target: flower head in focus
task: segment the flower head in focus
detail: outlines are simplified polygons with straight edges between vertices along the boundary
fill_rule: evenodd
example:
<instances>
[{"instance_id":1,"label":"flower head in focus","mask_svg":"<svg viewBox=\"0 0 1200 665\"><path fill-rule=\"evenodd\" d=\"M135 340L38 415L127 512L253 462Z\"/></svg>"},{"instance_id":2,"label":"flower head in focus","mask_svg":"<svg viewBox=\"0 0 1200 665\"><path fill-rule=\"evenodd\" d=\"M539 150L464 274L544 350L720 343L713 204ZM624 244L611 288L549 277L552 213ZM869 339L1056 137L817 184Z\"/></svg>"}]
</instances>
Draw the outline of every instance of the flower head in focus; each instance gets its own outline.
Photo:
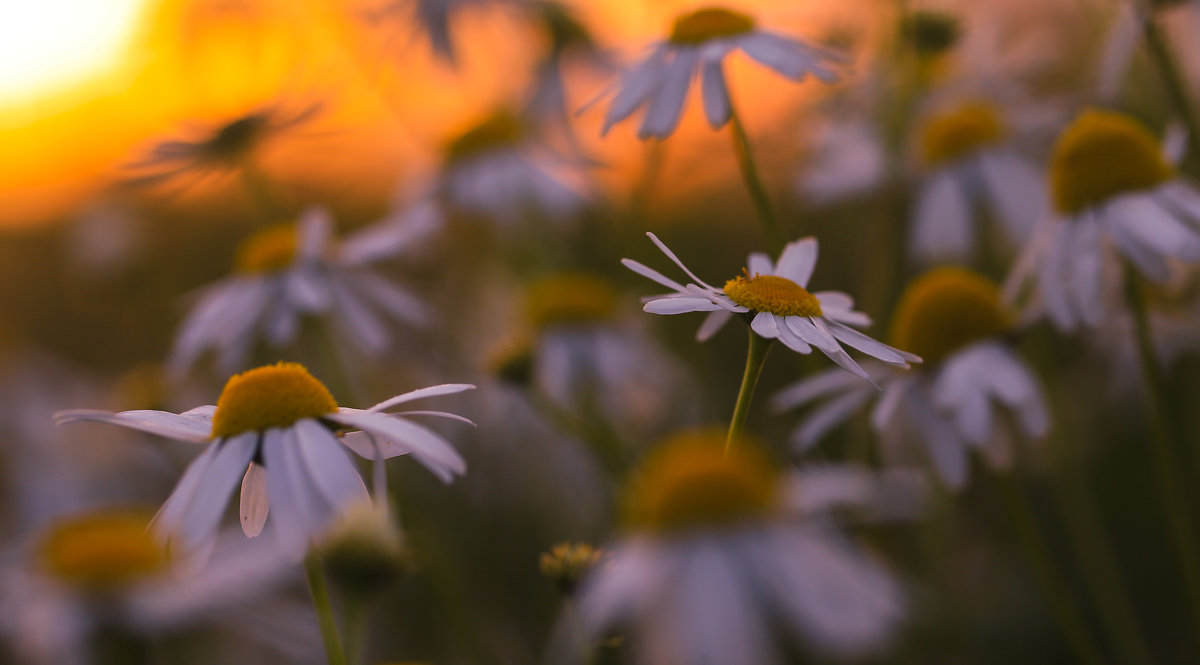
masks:
<instances>
[{"instance_id":1,"label":"flower head in focus","mask_svg":"<svg viewBox=\"0 0 1200 665\"><path fill-rule=\"evenodd\" d=\"M854 300L844 293L833 291L809 292L808 285L817 260L818 244L814 237L793 241L784 248L776 263L762 253L750 254L743 275L729 279L720 290L706 283L689 270L653 233L647 233L654 244L694 282L683 285L634 260L623 258L623 264L637 273L671 289L672 293L648 298L644 311L656 314L677 314L691 312L710 312L696 335L702 341L711 337L735 314L742 314L757 335L767 339L778 339L795 352L809 354L814 346L841 367L864 379L872 379L845 350L843 344L897 367L905 368L922 361L919 356L887 346L850 327L870 325L870 320L865 314L853 310Z\"/></svg>"},{"instance_id":2,"label":"flower head in focus","mask_svg":"<svg viewBox=\"0 0 1200 665\"><path fill-rule=\"evenodd\" d=\"M846 59L839 53L761 28L753 16L720 7L706 7L676 17L668 38L653 45L650 54L624 75L611 91L612 99L604 120L603 132L645 107L645 113L638 131L639 138L665 138L673 133L679 121L694 78L701 77L703 105L706 117L712 129L719 129L731 120L733 108L724 71L724 59L735 51L741 50L754 60L791 80L798 82L811 75L827 83L838 80L837 70Z\"/></svg>"},{"instance_id":3,"label":"flower head in focus","mask_svg":"<svg viewBox=\"0 0 1200 665\"><path fill-rule=\"evenodd\" d=\"M821 652L845 655L874 651L884 645L903 616L905 604L898 583L883 568L842 536L829 518L834 509L865 501L866 496L843 479L813 484L816 493L795 491L805 478L782 473L754 447L744 444L724 454L722 432L683 432L656 447L644 461L627 490L628 535L605 549L609 554L584 581L578 593L579 617L590 638L615 630L628 637L637 662L655 665L670 663L769 663L778 657L780 644L801 644Z\"/></svg>"},{"instance_id":4,"label":"flower head in focus","mask_svg":"<svg viewBox=\"0 0 1200 665\"><path fill-rule=\"evenodd\" d=\"M887 455L897 459L916 442L923 446L943 481L952 488L961 488L967 481L969 450L977 449L994 468L1005 469L1012 463L1014 441L1043 439L1050 427L1049 412L1037 375L1004 339L1015 320L1001 301L997 286L980 275L952 266L929 271L909 284L894 312L890 340L920 353L927 364L911 373L892 372L881 366L876 376L883 391L875 392L837 371L820 373L780 390L771 400L773 409L782 410L827 400L806 414L792 434L792 442L800 452L808 449L874 399L870 425L880 436Z\"/></svg>"},{"instance_id":5,"label":"flower head in focus","mask_svg":"<svg viewBox=\"0 0 1200 665\"><path fill-rule=\"evenodd\" d=\"M1101 326L1121 274L1118 256L1149 280L1163 284L1171 275L1171 261L1193 264L1200 260L1200 192L1191 181L1179 175L1154 135L1134 118L1118 113L1091 109L1079 115L1060 135L1054 146L1049 173L1049 190L1053 211L1040 220L1011 271L1005 287L1006 299L1014 303L1029 283L1028 316L1047 316L1056 327L1065 332Z\"/></svg>"},{"instance_id":6,"label":"flower head in focus","mask_svg":"<svg viewBox=\"0 0 1200 665\"><path fill-rule=\"evenodd\" d=\"M248 538L261 534L270 511L275 536L283 552L300 553L348 507L368 500L367 490L346 449L376 462L409 453L444 482L465 471L465 463L453 446L437 433L411 420L409 412L387 413L390 409L417 399L457 393L474 388L465 384L442 384L398 395L364 410L340 407L326 387L302 366L291 362L256 368L230 378L215 406L201 406L181 414L147 410L114 413L74 409L55 414L59 424L83 421L105 422L206 446L191 463L154 520L155 532L189 552L210 546L232 491L241 483L241 525ZM456 415L436 410L411 413L465 421ZM357 430L343 436L342 430Z\"/></svg>"},{"instance_id":7,"label":"flower head in focus","mask_svg":"<svg viewBox=\"0 0 1200 665\"><path fill-rule=\"evenodd\" d=\"M206 351L214 352L219 370L227 374L244 368L256 342L276 349L296 339L304 317L326 317L339 340L372 355L386 349L391 337L383 317L414 326L424 325L428 316L426 306L415 297L371 270L371 265L407 249L436 223L438 217L430 204L421 204L401 214L399 219L367 227L336 243L332 240L333 222L326 211L314 207L303 214L297 223L268 227L246 238L236 254L234 275L203 288L179 329L171 353L169 369L177 376L187 371Z\"/></svg>"}]
</instances>

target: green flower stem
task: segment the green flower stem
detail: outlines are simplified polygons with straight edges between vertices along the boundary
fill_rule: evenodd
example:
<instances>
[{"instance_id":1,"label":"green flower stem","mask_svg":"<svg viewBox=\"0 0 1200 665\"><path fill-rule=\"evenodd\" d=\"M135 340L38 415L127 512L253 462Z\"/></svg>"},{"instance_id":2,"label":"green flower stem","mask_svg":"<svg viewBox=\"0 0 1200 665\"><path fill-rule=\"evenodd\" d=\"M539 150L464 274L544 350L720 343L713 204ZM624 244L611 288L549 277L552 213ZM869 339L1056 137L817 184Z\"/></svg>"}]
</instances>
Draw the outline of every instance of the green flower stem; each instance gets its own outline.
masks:
<instances>
[{"instance_id":1,"label":"green flower stem","mask_svg":"<svg viewBox=\"0 0 1200 665\"><path fill-rule=\"evenodd\" d=\"M1125 290L1130 310L1134 317L1136 342L1147 395L1151 433L1149 444L1159 477L1159 482L1172 536L1183 573L1183 583L1192 608L1193 620L1197 622L1196 637L1200 637L1200 550L1197 546L1196 534L1187 512L1187 501L1176 475L1179 464L1176 452L1178 440L1171 422L1166 402L1165 378L1160 367L1151 332L1142 281L1132 266L1125 265Z\"/></svg>"},{"instance_id":2,"label":"green flower stem","mask_svg":"<svg viewBox=\"0 0 1200 665\"><path fill-rule=\"evenodd\" d=\"M577 415L546 395L535 387L529 386L524 391L529 402L540 415L556 428L566 435L576 437L587 446L613 479L619 481L624 475L628 462L625 452L626 448L616 433L602 421L597 419L586 419Z\"/></svg>"},{"instance_id":3,"label":"green flower stem","mask_svg":"<svg viewBox=\"0 0 1200 665\"><path fill-rule=\"evenodd\" d=\"M1067 527L1076 546L1080 571L1088 585L1096 606L1098 616L1121 661L1133 665L1149 665L1153 660L1130 599L1109 536L1100 517L1101 511L1088 486L1082 463L1070 427L1068 414L1060 400L1056 400L1056 433L1054 449L1060 454L1055 464Z\"/></svg>"},{"instance_id":4,"label":"green flower stem","mask_svg":"<svg viewBox=\"0 0 1200 665\"><path fill-rule=\"evenodd\" d=\"M1069 591L1060 578L1051 558L1049 551L1038 530L1031 506L1016 480L1009 473L995 476L1007 512L1035 575L1066 638L1075 652L1079 662L1088 665L1102 665L1105 661L1097 644L1088 633L1087 628Z\"/></svg>"},{"instance_id":5,"label":"green flower stem","mask_svg":"<svg viewBox=\"0 0 1200 665\"><path fill-rule=\"evenodd\" d=\"M1184 123L1188 133L1188 146L1193 157L1200 156L1200 123L1197 119L1196 110L1182 74L1173 56L1165 35L1158 23L1158 17L1152 14L1143 17L1143 28L1146 47L1160 74L1171 102Z\"/></svg>"},{"instance_id":6,"label":"green flower stem","mask_svg":"<svg viewBox=\"0 0 1200 665\"><path fill-rule=\"evenodd\" d=\"M344 616L345 636L344 647L345 661L347 665L359 665L362 661L363 646L366 635L367 623L367 611L369 599L358 593L343 594L344 601Z\"/></svg>"},{"instance_id":7,"label":"green flower stem","mask_svg":"<svg viewBox=\"0 0 1200 665\"><path fill-rule=\"evenodd\" d=\"M767 244L772 254L777 256L785 246L784 238L778 227L774 211L755 164L749 139L736 108L731 103L730 125L734 146L743 180L754 205L756 213L763 230Z\"/></svg>"},{"instance_id":8,"label":"green flower stem","mask_svg":"<svg viewBox=\"0 0 1200 665\"><path fill-rule=\"evenodd\" d=\"M725 446L726 456L735 444L741 439L756 386L764 364L765 359L773 341L761 337L748 326L749 339L745 369L730 425Z\"/></svg>"},{"instance_id":9,"label":"green flower stem","mask_svg":"<svg viewBox=\"0 0 1200 665\"><path fill-rule=\"evenodd\" d=\"M333 613L322 565L317 555L309 553L304 562L304 568L314 607L316 611L323 643L329 665L347 665L342 646L338 634L338 629Z\"/></svg>"}]
</instances>

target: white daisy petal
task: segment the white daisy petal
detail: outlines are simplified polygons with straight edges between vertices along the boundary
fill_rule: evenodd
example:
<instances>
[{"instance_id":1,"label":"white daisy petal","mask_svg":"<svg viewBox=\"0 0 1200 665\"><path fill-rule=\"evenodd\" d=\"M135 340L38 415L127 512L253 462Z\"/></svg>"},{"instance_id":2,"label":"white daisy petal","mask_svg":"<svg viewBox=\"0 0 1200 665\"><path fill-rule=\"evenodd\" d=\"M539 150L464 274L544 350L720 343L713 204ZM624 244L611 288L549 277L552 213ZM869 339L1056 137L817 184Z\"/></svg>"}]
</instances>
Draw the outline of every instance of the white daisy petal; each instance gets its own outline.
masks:
<instances>
[{"instance_id":1,"label":"white daisy petal","mask_svg":"<svg viewBox=\"0 0 1200 665\"><path fill-rule=\"evenodd\" d=\"M431 397L455 394L475 389L475 384L441 384L418 389L400 394L376 404L365 410L371 412L381 412L403 403Z\"/></svg>"},{"instance_id":2,"label":"white daisy petal","mask_svg":"<svg viewBox=\"0 0 1200 665\"><path fill-rule=\"evenodd\" d=\"M909 362L921 362L921 358L913 354L901 351L877 341L855 330L835 321L829 320L826 324L834 337L841 342L890 364L907 368Z\"/></svg>"},{"instance_id":3,"label":"white daisy petal","mask_svg":"<svg viewBox=\"0 0 1200 665\"><path fill-rule=\"evenodd\" d=\"M335 435L315 420L305 418L294 423L293 427L300 456L316 486L332 506L342 507L369 500L367 490L363 481L344 448Z\"/></svg>"},{"instance_id":4,"label":"white daisy petal","mask_svg":"<svg viewBox=\"0 0 1200 665\"><path fill-rule=\"evenodd\" d=\"M726 310L716 310L707 315L697 332L697 341L703 342L708 340L719 331L732 316L732 313Z\"/></svg>"},{"instance_id":5,"label":"white daisy petal","mask_svg":"<svg viewBox=\"0 0 1200 665\"><path fill-rule=\"evenodd\" d=\"M874 391L860 382L858 389L850 390L825 403L807 415L793 432L790 439L797 452L806 452L817 443L829 432L846 421L874 395ZM852 376L842 371L845 376Z\"/></svg>"},{"instance_id":6,"label":"white daisy petal","mask_svg":"<svg viewBox=\"0 0 1200 665\"><path fill-rule=\"evenodd\" d=\"M162 411L138 410L115 413L97 410L80 410L58 411L54 417L56 424L62 424L89 421L113 424L178 440L200 443L205 443L211 440L211 426L200 419Z\"/></svg>"},{"instance_id":7,"label":"white daisy petal","mask_svg":"<svg viewBox=\"0 0 1200 665\"><path fill-rule=\"evenodd\" d=\"M800 406L825 396L862 386L860 379L839 369L833 369L821 372L793 384L778 392L770 398L769 403L771 410L780 412Z\"/></svg>"},{"instance_id":8,"label":"white daisy petal","mask_svg":"<svg viewBox=\"0 0 1200 665\"><path fill-rule=\"evenodd\" d=\"M671 134L678 125L696 67L696 52L692 49L673 49L673 59L667 64L661 80L661 85L655 90L638 133L639 138L665 138Z\"/></svg>"},{"instance_id":9,"label":"white daisy petal","mask_svg":"<svg viewBox=\"0 0 1200 665\"><path fill-rule=\"evenodd\" d=\"M261 533L269 512L269 500L267 490L267 478L265 470L259 463L251 462L242 481L239 506L240 521L243 532L249 538L257 537Z\"/></svg>"},{"instance_id":10,"label":"white daisy petal","mask_svg":"<svg viewBox=\"0 0 1200 665\"><path fill-rule=\"evenodd\" d=\"M464 473L466 468L465 461L449 442L431 430L412 422L382 414L341 409L338 413L329 415L329 419L337 423L364 430L407 449L427 468L446 483L455 475ZM354 451L365 456L362 450Z\"/></svg>"},{"instance_id":11,"label":"white daisy petal","mask_svg":"<svg viewBox=\"0 0 1200 665\"><path fill-rule=\"evenodd\" d=\"M803 287L807 288L810 277L815 267L818 253L818 240L810 237L788 243L783 250L775 267L775 274L788 279Z\"/></svg>"},{"instance_id":12,"label":"white daisy petal","mask_svg":"<svg viewBox=\"0 0 1200 665\"><path fill-rule=\"evenodd\" d=\"M753 319L751 323L751 327L756 334L765 339L775 339L778 335L778 327L775 315L765 312L759 312Z\"/></svg>"},{"instance_id":13,"label":"white daisy petal","mask_svg":"<svg viewBox=\"0 0 1200 665\"><path fill-rule=\"evenodd\" d=\"M716 291L716 289L702 280L686 267L680 259L652 232L647 232L647 235L659 250L662 252L686 274L690 278L696 283L710 290Z\"/></svg>"},{"instance_id":14,"label":"white daisy petal","mask_svg":"<svg viewBox=\"0 0 1200 665\"><path fill-rule=\"evenodd\" d=\"M668 278L657 271L631 259L622 259L622 264L633 271L662 285L680 292L686 290L683 285Z\"/></svg>"},{"instance_id":15,"label":"white daisy petal","mask_svg":"<svg viewBox=\"0 0 1200 665\"><path fill-rule=\"evenodd\" d=\"M647 302L642 309L648 313L663 315L670 315L694 312L708 312L726 309L708 298L688 297L671 297Z\"/></svg>"},{"instance_id":16,"label":"white daisy petal","mask_svg":"<svg viewBox=\"0 0 1200 665\"><path fill-rule=\"evenodd\" d=\"M702 70L702 92L704 108L710 127L715 130L724 126L730 119L732 111L732 104L723 71L723 65L720 59L704 63Z\"/></svg>"}]
</instances>

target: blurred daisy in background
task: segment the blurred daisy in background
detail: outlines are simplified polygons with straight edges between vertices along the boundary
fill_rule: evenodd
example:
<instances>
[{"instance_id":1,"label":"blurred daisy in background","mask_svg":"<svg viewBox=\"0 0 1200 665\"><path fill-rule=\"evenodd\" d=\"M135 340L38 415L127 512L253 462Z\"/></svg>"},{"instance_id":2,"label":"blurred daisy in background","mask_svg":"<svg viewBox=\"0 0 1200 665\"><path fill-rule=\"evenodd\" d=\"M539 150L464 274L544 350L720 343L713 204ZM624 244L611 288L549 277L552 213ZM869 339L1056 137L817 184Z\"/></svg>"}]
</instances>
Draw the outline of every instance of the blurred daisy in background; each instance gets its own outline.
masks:
<instances>
[{"instance_id":1,"label":"blurred daisy in background","mask_svg":"<svg viewBox=\"0 0 1200 665\"><path fill-rule=\"evenodd\" d=\"M223 539L211 558L202 564L167 548L146 531L150 516L132 509L94 508L87 511L61 515L31 533L0 571L0 629L18 662L33 665L82 665L93 662L135 662L145 657L153 640L156 653L170 652L168 638L209 623L224 635L214 656L252 647L263 657L282 658L302 657L303 649L319 649L311 613L298 612L287 603L273 600L273 596L299 575L270 549L250 547L242 538Z\"/></svg>"},{"instance_id":2,"label":"blurred daisy in background","mask_svg":"<svg viewBox=\"0 0 1200 665\"><path fill-rule=\"evenodd\" d=\"M917 151L925 180L917 195L908 241L911 255L922 264L970 261L987 232L986 219L998 222L999 238L1009 248L1020 247L1034 225L1047 211L1043 171L1019 154L1013 142L1019 116L992 100L960 98L937 103L918 120Z\"/></svg>"},{"instance_id":3,"label":"blurred daisy in background","mask_svg":"<svg viewBox=\"0 0 1200 665\"><path fill-rule=\"evenodd\" d=\"M145 156L127 165L131 184L152 185L189 177L195 182L210 177L255 170L255 156L265 144L309 121L320 113L322 105L314 104L297 110L286 110L278 106L268 106L252 111L212 128L191 131L187 137L165 140L151 147Z\"/></svg>"},{"instance_id":4,"label":"blurred daisy in background","mask_svg":"<svg viewBox=\"0 0 1200 665\"><path fill-rule=\"evenodd\" d=\"M1150 131L1130 116L1108 111L1090 110L1079 115L1060 135L1053 149L1048 186L1054 210L1040 220L1011 271L1005 287L1005 296L1011 303L1019 299L1026 284L1031 284L1026 313L1030 318L1045 316L1060 330L1068 333L1081 327L1095 328L1104 323L1122 273L1118 256L1143 276L1160 284L1171 276L1171 261L1194 263L1200 259L1200 193L1192 181L1180 175Z\"/></svg>"},{"instance_id":5,"label":"blurred daisy in background","mask_svg":"<svg viewBox=\"0 0 1200 665\"><path fill-rule=\"evenodd\" d=\"M687 384L685 369L671 361L671 354L624 314L621 294L611 282L599 274L583 272L569 272L544 276L526 286L523 311L525 323L533 333L532 378L545 395L578 414L586 414L627 435L645 435L648 428L662 424L673 409L683 385Z\"/></svg>"},{"instance_id":6,"label":"blurred daisy in background","mask_svg":"<svg viewBox=\"0 0 1200 665\"><path fill-rule=\"evenodd\" d=\"M734 110L724 71L724 58L738 50L783 76L797 82L811 75L826 83L836 82L845 57L834 51L760 27L753 16L721 7L709 7L683 14L676 18L668 38L650 46L650 53L627 72L602 97L612 96L603 124L603 133L644 107L645 112L638 131L639 138L665 138L673 133L678 124L694 78L701 77L704 112L709 124L714 130L724 127L732 118Z\"/></svg>"},{"instance_id":7,"label":"blurred daisy in background","mask_svg":"<svg viewBox=\"0 0 1200 665\"><path fill-rule=\"evenodd\" d=\"M702 342L714 334L735 314L742 314L757 335L766 339L778 339L797 353L809 354L814 346L841 367L866 380L872 379L843 348L844 344L897 367L908 368L910 363L922 361L919 356L893 348L872 339L849 326L868 326L872 322L865 314L853 310L854 301L849 295L835 291L808 292L807 285L817 262L818 242L812 237L788 243L775 264L763 253L751 253L743 275L728 280L720 290L699 279L652 233L647 233L655 245L695 283L681 284L634 260L622 259L623 264L635 272L673 290L673 293L648 298L643 310L653 314L710 313L696 335Z\"/></svg>"},{"instance_id":8,"label":"blurred daisy in background","mask_svg":"<svg viewBox=\"0 0 1200 665\"><path fill-rule=\"evenodd\" d=\"M529 3L525 0L395 0L367 13L368 21L377 24L395 21L414 24L417 31L427 37L434 54L450 65L457 64L457 51L452 33L456 17L462 14L494 7L522 9Z\"/></svg>"},{"instance_id":9,"label":"blurred daisy in background","mask_svg":"<svg viewBox=\"0 0 1200 665\"><path fill-rule=\"evenodd\" d=\"M206 446L190 464L155 519L155 530L187 552L210 547L231 493L241 483L240 513L243 531L249 538L261 534L270 511L275 537L284 553L301 554L346 507L369 499L366 487L346 448L367 459L378 461L409 453L446 483L465 470L465 462L452 445L437 433L403 416L424 415L463 421L462 417L439 411L387 413L390 409L417 399L461 392L474 387L466 384L447 384L420 389L387 399L365 410L340 407L326 387L302 366L291 362L257 368L229 378L216 406L203 406L178 414L162 411L144 410L115 413L89 410L68 410L55 415L59 424L95 420ZM361 430L357 437L339 437L341 430Z\"/></svg>"},{"instance_id":10,"label":"blurred daisy in background","mask_svg":"<svg viewBox=\"0 0 1200 665\"><path fill-rule=\"evenodd\" d=\"M437 187L439 197L450 210L512 226L531 218L563 222L570 222L587 206L592 195L590 186L582 173L583 163L578 155L561 155L544 142L533 119L512 109L502 108L494 111L448 141L443 150L443 161Z\"/></svg>"},{"instance_id":11,"label":"blurred daisy in background","mask_svg":"<svg viewBox=\"0 0 1200 665\"><path fill-rule=\"evenodd\" d=\"M790 478L778 470L751 445L742 445L725 454L723 432L684 432L654 449L632 479L627 496L628 534L605 548L608 556L593 568L578 592L578 614L591 643L613 633L624 635L635 661L647 665L675 663L773 663L785 649L803 646L815 652L844 656L874 652L886 645L906 612L901 587L885 569L841 533L831 515L863 499L861 479L827 477L815 482L814 492L796 492L789 483L805 484L804 477Z\"/></svg>"},{"instance_id":12,"label":"blurred daisy in background","mask_svg":"<svg viewBox=\"0 0 1200 665\"><path fill-rule=\"evenodd\" d=\"M880 366L874 375L883 391L878 392L840 372L831 370L802 380L776 393L771 400L772 409L780 411L827 400L804 416L790 439L800 453L809 449L871 401L876 400L870 415L871 426L880 436L885 455L898 460L919 441L941 478L951 489L964 487L968 476L968 451L976 448L993 468L1004 470L1012 464L1014 440L1036 441L1046 436L1050 427L1048 408L1036 374L1005 340L1014 319L1001 302L998 287L982 276L957 267L944 267L927 272L909 285L898 304L892 322L891 341L918 352L927 363L913 372L896 372Z\"/></svg>"},{"instance_id":13,"label":"blurred daisy in background","mask_svg":"<svg viewBox=\"0 0 1200 665\"><path fill-rule=\"evenodd\" d=\"M226 374L245 368L257 343L277 349L297 339L306 318L322 317L338 340L371 356L382 352L390 343L390 333L383 317L413 326L423 326L428 320L427 307L411 294L371 271L371 265L406 250L438 223L439 218L433 206L424 202L389 219L353 233L338 243L333 240L333 223L327 211L314 207L303 213L297 223L264 228L247 238L237 251L235 274L202 289L178 330L170 355L169 368L177 378L185 373L207 352L213 352L218 370Z\"/></svg>"}]
</instances>

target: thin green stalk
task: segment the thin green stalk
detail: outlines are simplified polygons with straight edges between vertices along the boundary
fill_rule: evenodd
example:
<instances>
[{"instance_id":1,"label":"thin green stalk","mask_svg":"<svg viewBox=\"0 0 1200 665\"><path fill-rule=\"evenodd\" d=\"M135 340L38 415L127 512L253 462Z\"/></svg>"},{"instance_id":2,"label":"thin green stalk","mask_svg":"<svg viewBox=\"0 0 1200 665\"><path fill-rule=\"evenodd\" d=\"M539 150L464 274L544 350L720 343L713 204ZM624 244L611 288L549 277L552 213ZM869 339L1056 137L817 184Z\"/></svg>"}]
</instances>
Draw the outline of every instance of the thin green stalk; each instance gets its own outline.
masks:
<instances>
[{"instance_id":1,"label":"thin green stalk","mask_svg":"<svg viewBox=\"0 0 1200 665\"><path fill-rule=\"evenodd\" d=\"M996 475L996 484L1000 489L1006 510L1037 579L1064 634L1081 663L1088 665L1100 665L1105 662L1096 641L1092 639L1068 589L1062 581L1052 561L1047 547L1040 535L1032 510L1022 490L1010 475Z\"/></svg>"},{"instance_id":2,"label":"thin green stalk","mask_svg":"<svg viewBox=\"0 0 1200 665\"><path fill-rule=\"evenodd\" d=\"M1196 635L1200 640L1200 555L1193 525L1187 513L1187 501L1176 475L1179 464L1175 448L1179 440L1171 423L1166 401L1165 379L1156 354L1149 321L1142 280L1131 266L1126 265L1126 296L1135 324L1135 335L1146 391L1151 433L1149 440L1150 448L1159 477L1159 483L1175 547L1183 572L1183 581L1197 626Z\"/></svg>"},{"instance_id":3,"label":"thin green stalk","mask_svg":"<svg viewBox=\"0 0 1200 665\"><path fill-rule=\"evenodd\" d=\"M773 254L778 255L784 247L784 238L778 227L774 211L764 185L757 170L748 136L736 110L731 103L730 125L734 146L743 180L754 205L757 216L764 233L769 248Z\"/></svg>"},{"instance_id":4,"label":"thin green stalk","mask_svg":"<svg viewBox=\"0 0 1200 665\"><path fill-rule=\"evenodd\" d=\"M741 439L756 386L764 364L765 359L773 341L763 338L748 327L749 339L745 369L730 425L725 446L725 453L728 454L737 441Z\"/></svg>"},{"instance_id":5,"label":"thin green stalk","mask_svg":"<svg viewBox=\"0 0 1200 665\"><path fill-rule=\"evenodd\" d=\"M1143 19L1143 28L1146 47L1162 78L1172 104L1184 123L1188 133L1189 149L1193 156L1200 155L1200 122L1197 118L1196 111L1183 76L1173 56L1165 35L1158 23L1158 16L1149 13Z\"/></svg>"},{"instance_id":6,"label":"thin green stalk","mask_svg":"<svg viewBox=\"0 0 1200 665\"><path fill-rule=\"evenodd\" d=\"M304 562L304 568L314 607L317 613L318 621L327 659L329 665L347 665L332 608L322 565L317 555L309 553Z\"/></svg>"},{"instance_id":7,"label":"thin green stalk","mask_svg":"<svg viewBox=\"0 0 1200 665\"><path fill-rule=\"evenodd\" d=\"M363 644L366 636L368 599L358 592L349 594L343 594L344 601L344 618L345 638L344 647L346 665L358 665L362 660Z\"/></svg>"},{"instance_id":8,"label":"thin green stalk","mask_svg":"<svg viewBox=\"0 0 1200 665\"><path fill-rule=\"evenodd\" d=\"M1100 511L1088 486L1082 465L1074 447L1065 408L1055 408L1057 415L1057 448L1060 454L1056 467L1067 526L1076 545L1080 570L1088 585L1106 635L1110 638L1121 661L1133 665L1149 665L1153 659L1128 594L1109 536L1099 515Z\"/></svg>"}]
</instances>

